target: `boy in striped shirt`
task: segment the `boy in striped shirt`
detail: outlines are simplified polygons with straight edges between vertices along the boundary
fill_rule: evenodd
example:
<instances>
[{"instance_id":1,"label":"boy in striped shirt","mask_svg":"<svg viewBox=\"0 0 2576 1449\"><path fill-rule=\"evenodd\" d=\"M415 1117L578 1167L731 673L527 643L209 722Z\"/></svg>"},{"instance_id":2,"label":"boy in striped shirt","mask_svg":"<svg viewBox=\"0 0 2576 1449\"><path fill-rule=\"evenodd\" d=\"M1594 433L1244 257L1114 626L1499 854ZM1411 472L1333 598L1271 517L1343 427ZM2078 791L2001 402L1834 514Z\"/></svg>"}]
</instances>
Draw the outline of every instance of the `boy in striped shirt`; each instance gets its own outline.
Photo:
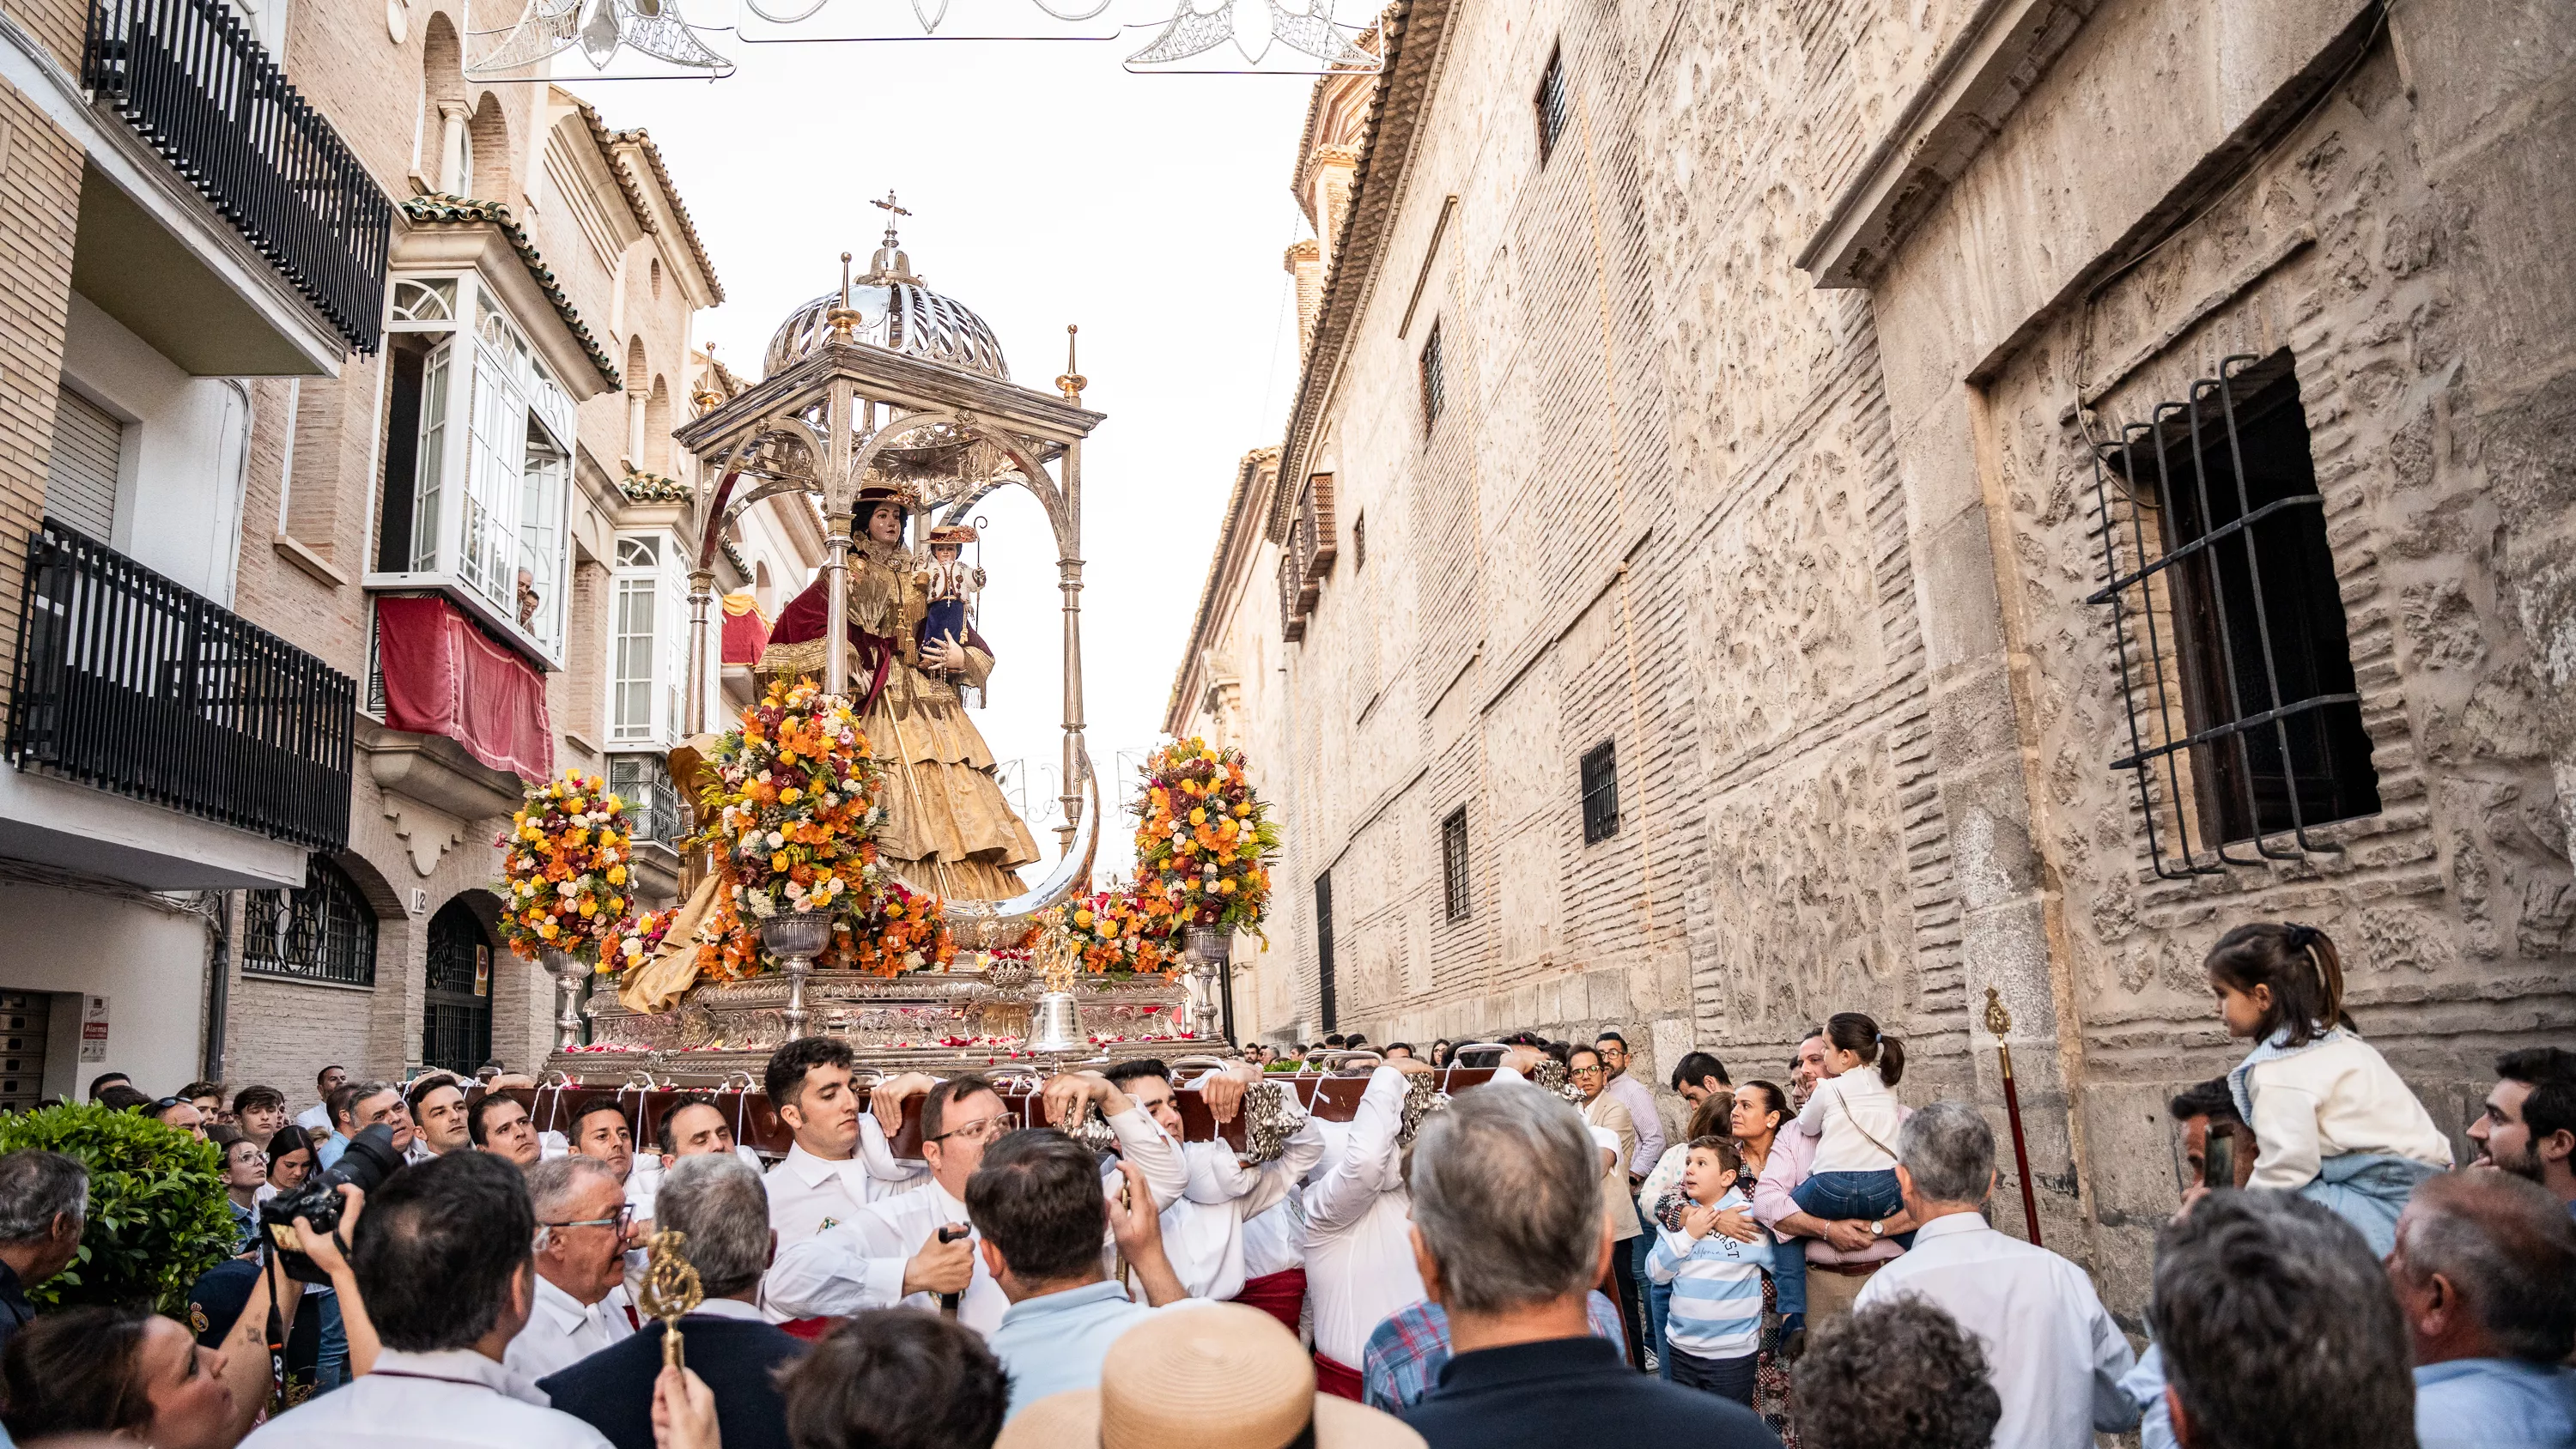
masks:
<instances>
[{"instance_id":1,"label":"boy in striped shirt","mask_svg":"<svg viewBox=\"0 0 2576 1449\"><path fill-rule=\"evenodd\" d=\"M1763 1308L1762 1275L1773 1269L1772 1246L1766 1233L1750 1243L1738 1242L1714 1231L1719 1213L1748 1205L1745 1194L1736 1188L1741 1162L1732 1141L1705 1135L1689 1142L1678 1214L1660 1214L1658 1238L1646 1265L1652 1282L1673 1285L1665 1332L1674 1382L1752 1405Z\"/></svg>"}]
</instances>

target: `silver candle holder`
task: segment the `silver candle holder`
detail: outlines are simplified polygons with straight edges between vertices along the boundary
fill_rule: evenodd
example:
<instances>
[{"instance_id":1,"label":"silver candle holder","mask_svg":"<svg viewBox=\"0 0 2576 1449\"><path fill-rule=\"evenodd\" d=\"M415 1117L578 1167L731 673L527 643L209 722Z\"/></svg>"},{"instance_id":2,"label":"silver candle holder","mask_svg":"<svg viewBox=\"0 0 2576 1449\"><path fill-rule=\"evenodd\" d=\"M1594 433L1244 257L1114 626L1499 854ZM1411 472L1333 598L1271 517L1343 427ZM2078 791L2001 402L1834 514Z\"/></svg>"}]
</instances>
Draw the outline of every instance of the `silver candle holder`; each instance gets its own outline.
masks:
<instances>
[{"instance_id":1,"label":"silver candle holder","mask_svg":"<svg viewBox=\"0 0 2576 1449\"><path fill-rule=\"evenodd\" d=\"M592 969L566 950L548 947L541 950L542 964L556 982L558 1010L557 1016L558 1050L569 1050L582 1045L582 1022L581 1005Z\"/></svg>"},{"instance_id":2,"label":"silver candle holder","mask_svg":"<svg viewBox=\"0 0 2576 1449\"><path fill-rule=\"evenodd\" d=\"M1218 974L1230 961L1232 934L1219 926L1190 926L1186 932L1183 956L1188 965L1192 1037L1211 1038L1221 1029Z\"/></svg>"}]
</instances>

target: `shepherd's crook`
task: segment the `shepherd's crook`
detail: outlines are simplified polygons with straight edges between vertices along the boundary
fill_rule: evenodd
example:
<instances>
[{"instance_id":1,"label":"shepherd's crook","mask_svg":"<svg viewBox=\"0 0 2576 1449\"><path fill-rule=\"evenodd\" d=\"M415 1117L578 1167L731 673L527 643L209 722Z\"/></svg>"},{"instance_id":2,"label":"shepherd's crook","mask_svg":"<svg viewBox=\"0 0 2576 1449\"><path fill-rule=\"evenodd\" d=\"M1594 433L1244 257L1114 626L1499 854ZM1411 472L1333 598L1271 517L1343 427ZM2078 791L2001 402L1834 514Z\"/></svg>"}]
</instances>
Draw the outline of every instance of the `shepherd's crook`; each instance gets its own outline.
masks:
<instances>
[{"instance_id":1,"label":"shepherd's crook","mask_svg":"<svg viewBox=\"0 0 2576 1449\"><path fill-rule=\"evenodd\" d=\"M1986 992L1985 1026L1996 1039L2003 1091L2029 1241L2034 1246L2041 1246L2041 1231L2037 1216L2029 1164L2009 1045L2004 1041L2012 1026L2010 1014L2000 1001L1997 989L1990 986Z\"/></svg>"}]
</instances>

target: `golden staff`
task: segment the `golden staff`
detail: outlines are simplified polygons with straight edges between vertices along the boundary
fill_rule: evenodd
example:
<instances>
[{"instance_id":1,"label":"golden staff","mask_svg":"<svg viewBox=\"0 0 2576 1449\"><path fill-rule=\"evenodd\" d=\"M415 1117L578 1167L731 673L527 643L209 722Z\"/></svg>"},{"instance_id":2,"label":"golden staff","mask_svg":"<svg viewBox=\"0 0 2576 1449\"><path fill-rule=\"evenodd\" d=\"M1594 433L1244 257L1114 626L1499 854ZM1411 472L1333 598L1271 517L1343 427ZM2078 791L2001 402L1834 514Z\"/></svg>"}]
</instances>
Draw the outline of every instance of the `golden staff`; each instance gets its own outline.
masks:
<instances>
[{"instance_id":1,"label":"golden staff","mask_svg":"<svg viewBox=\"0 0 2576 1449\"><path fill-rule=\"evenodd\" d=\"M666 1367L685 1367L679 1319L700 1305L704 1296L699 1274L682 1251L687 1235L676 1230L657 1231L649 1240L650 1263L636 1300L641 1313L660 1320L664 1329L663 1354Z\"/></svg>"},{"instance_id":2,"label":"golden staff","mask_svg":"<svg viewBox=\"0 0 2576 1449\"><path fill-rule=\"evenodd\" d=\"M2012 1024L2008 1010L2001 1004L1997 989L1991 986L1986 989L1987 1002L1984 1017L1987 1030L1996 1037L2003 1091L2029 1241L2034 1246L2041 1246L2041 1235L2009 1046L2004 1039Z\"/></svg>"}]
</instances>

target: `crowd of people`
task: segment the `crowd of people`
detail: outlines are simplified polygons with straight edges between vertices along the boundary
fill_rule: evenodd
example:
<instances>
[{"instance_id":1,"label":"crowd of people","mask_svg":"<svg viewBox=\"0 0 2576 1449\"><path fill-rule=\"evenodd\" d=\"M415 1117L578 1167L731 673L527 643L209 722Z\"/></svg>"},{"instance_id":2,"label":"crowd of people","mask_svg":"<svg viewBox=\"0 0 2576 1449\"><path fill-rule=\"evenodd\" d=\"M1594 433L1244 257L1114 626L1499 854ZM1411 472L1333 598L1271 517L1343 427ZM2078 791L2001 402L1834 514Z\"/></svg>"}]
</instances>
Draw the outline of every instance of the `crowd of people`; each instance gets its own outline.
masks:
<instances>
[{"instance_id":1,"label":"crowd of people","mask_svg":"<svg viewBox=\"0 0 2576 1449\"><path fill-rule=\"evenodd\" d=\"M2076 1446L2127 1431L2156 1446L2576 1444L2576 1051L2507 1052L2455 1171L2449 1137L2345 1015L2336 947L2313 927L2259 924L2226 933L2206 962L2221 1019L2249 1048L2234 1070L2171 1099L2188 1178L2157 1243L2140 1354L2078 1265L1995 1225L1996 1136L1979 1107L1907 1087L1905 1042L1864 1013L1834 1013L1797 1045L1779 1080L1735 1081L1717 1056L1693 1050L1650 1084L1616 1031L1571 1043L1522 1032L1466 1051L1494 1074L1426 1113L1419 1088L1457 1049L1332 1037L1182 1074L1150 1059L1047 1078L1032 1128L1001 1082L976 1074L870 1080L844 1041L806 1037L773 1053L763 1087L793 1145L766 1165L714 1096L685 1096L658 1113L647 1142L616 1098L591 1099L545 1131L501 1084L433 1074L400 1087L326 1070L301 1117L275 1089L193 1083L160 1100L103 1077L91 1097L217 1143L239 1251L190 1290L188 1322L115 1307L36 1313L27 1292L76 1261L90 1204L82 1165L47 1151L0 1155L0 1426L25 1446L105 1434L169 1449L496 1445L542 1449L982 1449L1550 1445L1602 1432L1713 1447ZM1270 1072L1301 1066L1366 1077L1349 1121L1286 1105L1283 1146L1260 1162L1182 1135L1182 1086L1228 1123ZM665 1322L638 1311L655 1241L684 1255L703 1297L676 1325L687 1367L665 1368Z\"/></svg>"}]
</instances>

